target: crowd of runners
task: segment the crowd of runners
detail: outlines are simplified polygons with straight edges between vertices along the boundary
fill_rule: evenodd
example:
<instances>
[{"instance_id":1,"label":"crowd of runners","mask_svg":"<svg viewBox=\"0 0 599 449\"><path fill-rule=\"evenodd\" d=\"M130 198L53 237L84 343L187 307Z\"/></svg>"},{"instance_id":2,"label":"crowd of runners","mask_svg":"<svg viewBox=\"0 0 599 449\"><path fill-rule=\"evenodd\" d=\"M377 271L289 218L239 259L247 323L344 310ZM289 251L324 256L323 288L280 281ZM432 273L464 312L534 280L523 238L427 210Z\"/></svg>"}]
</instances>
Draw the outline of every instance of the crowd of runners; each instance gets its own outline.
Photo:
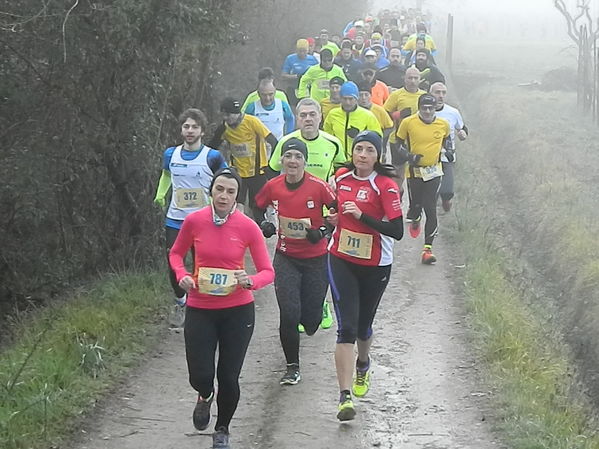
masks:
<instances>
[{"instance_id":1,"label":"crowd of runners","mask_svg":"<svg viewBox=\"0 0 599 449\"><path fill-rule=\"evenodd\" d=\"M208 428L213 399L218 409L212 448L229 449L229 426L240 396L238 379L254 327L254 291L274 282L280 317L280 341L287 365L279 384L296 385L301 379L299 352L301 334L310 335L333 326L333 315L326 297L330 286L337 332L334 360L339 388L336 417L341 421L353 420L357 412L351 397L365 397L370 387L370 349L373 337L372 323L391 274L395 241L404 237L402 198L405 183L409 200L405 219L410 236L417 239L424 227L424 239L420 262L429 265L437 261L432 249L437 230L437 206L449 212L453 195L455 140L467 138L467 129L458 110L445 103L447 89L444 76L435 63L436 47L427 17L411 8L355 19L337 34L322 29L317 37L298 38L294 52L283 61L281 73L268 67L259 70L256 90L245 98L224 97L220 106L223 120L208 143L203 142L208 123L203 111L189 108L180 115L182 144L165 149L155 202L166 208L166 239L170 281L183 318L189 381L198 394L192 422L198 431ZM278 237L272 263L264 238ZM257 274L246 272L246 248L251 255ZM184 259L191 252L194 268L188 269Z\"/></svg>"}]
</instances>

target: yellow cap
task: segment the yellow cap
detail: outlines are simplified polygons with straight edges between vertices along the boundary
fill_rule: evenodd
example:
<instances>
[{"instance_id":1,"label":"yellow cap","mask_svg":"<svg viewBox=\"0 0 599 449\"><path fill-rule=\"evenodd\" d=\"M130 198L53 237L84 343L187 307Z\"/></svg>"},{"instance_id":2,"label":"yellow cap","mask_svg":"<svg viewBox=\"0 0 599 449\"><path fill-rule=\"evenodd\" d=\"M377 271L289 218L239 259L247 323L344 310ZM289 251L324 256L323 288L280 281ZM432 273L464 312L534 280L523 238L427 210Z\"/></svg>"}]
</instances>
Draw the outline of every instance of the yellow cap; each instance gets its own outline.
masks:
<instances>
[{"instance_id":1,"label":"yellow cap","mask_svg":"<svg viewBox=\"0 0 599 449\"><path fill-rule=\"evenodd\" d=\"M309 44L307 39L298 39L296 44L296 48L299 49L307 49L309 48Z\"/></svg>"}]
</instances>

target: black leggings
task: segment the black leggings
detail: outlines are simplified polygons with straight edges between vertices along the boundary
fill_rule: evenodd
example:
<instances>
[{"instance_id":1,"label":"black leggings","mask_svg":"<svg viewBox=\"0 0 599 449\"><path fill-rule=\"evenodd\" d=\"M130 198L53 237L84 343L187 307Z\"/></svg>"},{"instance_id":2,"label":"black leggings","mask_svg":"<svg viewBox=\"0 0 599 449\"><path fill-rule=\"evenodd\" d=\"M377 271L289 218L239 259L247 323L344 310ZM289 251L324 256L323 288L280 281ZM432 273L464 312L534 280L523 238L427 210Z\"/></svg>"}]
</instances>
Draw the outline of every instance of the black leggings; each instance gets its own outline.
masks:
<instances>
[{"instance_id":1,"label":"black leggings","mask_svg":"<svg viewBox=\"0 0 599 449\"><path fill-rule=\"evenodd\" d=\"M187 362L188 366L190 384L202 397L207 398L214 390L215 364L215 356L217 345L219 354L216 374L218 382L218 392L217 396L218 414L215 429L223 426L227 429L237 407L240 395L239 378L248 346L253 333L255 315L254 302L246 305L224 309L202 309L187 307L184 330Z\"/></svg>"},{"instance_id":2,"label":"black leggings","mask_svg":"<svg viewBox=\"0 0 599 449\"><path fill-rule=\"evenodd\" d=\"M390 277L391 265L383 266L365 266L352 263L330 254L328 260L328 271L337 322L337 343L355 343L356 339L364 341L369 339L372 334L372 325L377 309Z\"/></svg>"},{"instance_id":3,"label":"black leggings","mask_svg":"<svg viewBox=\"0 0 599 449\"><path fill-rule=\"evenodd\" d=\"M300 337L297 327L300 322L304 326L307 335L313 335L320 325L322 318L322 309L328 287L326 264L326 255L304 259L293 258L276 251L273 263L275 274L275 290L280 312L280 338L284 353L288 364L293 363L299 363L299 351Z\"/></svg>"},{"instance_id":4,"label":"black leggings","mask_svg":"<svg viewBox=\"0 0 599 449\"><path fill-rule=\"evenodd\" d=\"M438 226L436 207L438 193L442 177L438 177L425 182L420 178L416 178L412 177L407 179L408 192L410 201L409 208L406 218L408 220L416 220L420 218L423 210L426 216L425 233L425 245L432 245L434 238L437 234Z\"/></svg>"},{"instance_id":5,"label":"black leggings","mask_svg":"<svg viewBox=\"0 0 599 449\"><path fill-rule=\"evenodd\" d=\"M167 261L169 272L169 279L172 288L177 298L180 298L184 296L186 292L179 286L174 272L170 266L169 259L169 254L170 250L174 243L179 233L179 229L174 228L167 226L165 227L166 245L166 249ZM192 260L194 256L193 246L191 250Z\"/></svg>"},{"instance_id":6,"label":"black leggings","mask_svg":"<svg viewBox=\"0 0 599 449\"><path fill-rule=\"evenodd\" d=\"M442 162L442 165L444 174L442 178L439 194L442 200L451 200L454 196L454 162Z\"/></svg>"}]
</instances>

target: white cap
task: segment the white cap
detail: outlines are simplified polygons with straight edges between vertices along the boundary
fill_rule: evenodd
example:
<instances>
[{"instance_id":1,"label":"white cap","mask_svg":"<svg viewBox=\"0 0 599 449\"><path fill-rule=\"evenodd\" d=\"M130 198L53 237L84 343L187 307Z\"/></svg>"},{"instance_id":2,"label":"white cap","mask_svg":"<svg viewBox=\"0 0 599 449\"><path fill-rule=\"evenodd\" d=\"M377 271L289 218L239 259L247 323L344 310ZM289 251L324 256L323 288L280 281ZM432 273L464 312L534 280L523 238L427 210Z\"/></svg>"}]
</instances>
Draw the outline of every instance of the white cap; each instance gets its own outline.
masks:
<instances>
[{"instance_id":1,"label":"white cap","mask_svg":"<svg viewBox=\"0 0 599 449\"><path fill-rule=\"evenodd\" d=\"M373 49L369 49L365 52L365 56L377 56L377 54Z\"/></svg>"}]
</instances>

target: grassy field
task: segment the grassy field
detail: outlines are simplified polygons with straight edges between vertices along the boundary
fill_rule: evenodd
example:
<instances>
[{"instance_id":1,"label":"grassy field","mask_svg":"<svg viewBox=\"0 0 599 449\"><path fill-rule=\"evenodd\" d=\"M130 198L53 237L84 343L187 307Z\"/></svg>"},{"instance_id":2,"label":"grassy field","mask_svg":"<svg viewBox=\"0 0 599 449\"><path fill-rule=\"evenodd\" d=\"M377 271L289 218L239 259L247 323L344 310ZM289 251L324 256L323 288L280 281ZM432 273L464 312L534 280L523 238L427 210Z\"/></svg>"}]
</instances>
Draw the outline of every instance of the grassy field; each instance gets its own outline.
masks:
<instances>
[{"instance_id":1,"label":"grassy field","mask_svg":"<svg viewBox=\"0 0 599 449\"><path fill-rule=\"evenodd\" d=\"M99 398L118 382L126 371L136 364L165 328L163 324L167 306L164 277L156 274L125 274L106 278L88 291L82 291L69 300L33 313L23 315L14 325L14 344L2 352L0 368L0 447L4 449L58 447L61 437L67 435L82 414L91 409Z\"/></svg>"},{"instance_id":2,"label":"grassy field","mask_svg":"<svg viewBox=\"0 0 599 449\"><path fill-rule=\"evenodd\" d=\"M453 236L466 254L465 291L476 342L486 363L488 379L494 388L499 428L511 448L586 449L599 448L599 439L593 406L599 405L599 386L596 381L599 363L599 264L594 260L599 244L596 233L599 221L599 211L596 206L599 190L594 168L599 161L596 149L599 130L579 115L575 108L575 95L563 92L544 92L518 88L514 78L496 70L485 73L483 64L474 71L455 72L454 78L472 136L460 149L457 208L458 230Z\"/></svg>"}]
</instances>

